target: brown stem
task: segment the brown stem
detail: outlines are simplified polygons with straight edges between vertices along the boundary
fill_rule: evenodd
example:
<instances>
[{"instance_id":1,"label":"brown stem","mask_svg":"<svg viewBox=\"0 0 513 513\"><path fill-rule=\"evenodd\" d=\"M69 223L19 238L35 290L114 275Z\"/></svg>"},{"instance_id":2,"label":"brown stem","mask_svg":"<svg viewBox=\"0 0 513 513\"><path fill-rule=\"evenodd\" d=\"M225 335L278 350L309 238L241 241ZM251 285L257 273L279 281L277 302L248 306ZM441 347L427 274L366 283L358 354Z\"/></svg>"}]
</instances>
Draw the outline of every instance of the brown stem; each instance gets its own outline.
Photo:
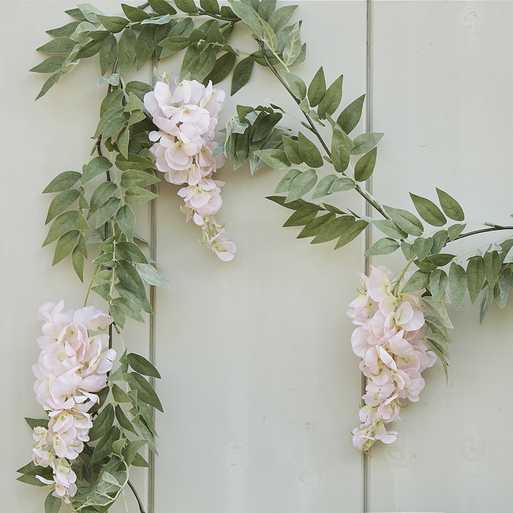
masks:
<instances>
[{"instance_id":1,"label":"brown stem","mask_svg":"<svg viewBox=\"0 0 513 513\"><path fill-rule=\"evenodd\" d=\"M139 509L141 513L146 513L141 499L139 496L137 491L135 487L129 479L127 483L131 490L138 504Z\"/></svg>"}]
</instances>

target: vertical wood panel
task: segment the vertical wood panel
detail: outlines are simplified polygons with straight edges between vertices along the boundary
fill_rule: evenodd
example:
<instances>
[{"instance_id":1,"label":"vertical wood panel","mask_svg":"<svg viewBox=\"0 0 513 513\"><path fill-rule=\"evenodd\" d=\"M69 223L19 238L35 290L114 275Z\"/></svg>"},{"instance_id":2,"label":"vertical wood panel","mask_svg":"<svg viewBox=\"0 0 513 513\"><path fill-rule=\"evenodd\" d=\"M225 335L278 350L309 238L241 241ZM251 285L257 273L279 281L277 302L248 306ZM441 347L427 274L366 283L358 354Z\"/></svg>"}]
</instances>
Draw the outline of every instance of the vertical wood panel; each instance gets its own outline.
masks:
<instances>
[{"instance_id":1,"label":"vertical wood panel","mask_svg":"<svg viewBox=\"0 0 513 513\"><path fill-rule=\"evenodd\" d=\"M164 185L158 203L159 260L170 280L170 289L158 292L157 345L158 362L164 377L159 390L168 413L159 417L160 454L157 460L157 513L307 513L360 512L362 501L361 458L351 445L350 433L359 401L360 377L349 345L350 327L344 311L357 286L358 274L363 268L363 239L340 251L295 240L298 229L280 229L287 213L263 198L272 193L282 174L264 170L252 179L246 168L234 172L225 168L220 177L227 182L221 218L240 248L235 262L222 264L200 246L197 228L184 223L174 187ZM330 80L344 70L346 102L365 90L365 2L302 2L299 10L310 55L300 74L310 78L322 63ZM299 126L300 116L274 80L261 69L257 69L251 85L225 104L224 120L230 116L237 101L246 104L274 102L290 107L289 126ZM346 205L361 209L360 201L344 199ZM163 64L162 70L173 71L172 64Z\"/></svg>"},{"instance_id":2,"label":"vertical wood panel","mask_svg":"<svg viewBox=\"0 0 513 513\"><path fill-rule=\"evenodd\" d=\"M462 201L471 225L485 221L508 222L513 177L509 155L513 131L511 121L513 76L509 51L513 42L510 25L513 18L513 4L509 2L376 2L374 21L374 129L385 133L382 155L374 180L376 194L384 203L411 208L407 191L435 198L434 185L439 185ZM464 312L453 312L454 329L451 350L450 382L447 386L440 371L428 373L428 384L419 403L406 409L399 424L400 440L394 447L374 451L370 460L370 511L443 511L447 513L481 513L487 511L507 512L511 510L513 495L509 467L512 454L510 428L512 417L508 378L513 351L511 310L490 313L483 325L479 327L477 307L467 305ZM461 254L486 245L488 239L471 240L454 248Z\"/></svg>"}]
</instances>

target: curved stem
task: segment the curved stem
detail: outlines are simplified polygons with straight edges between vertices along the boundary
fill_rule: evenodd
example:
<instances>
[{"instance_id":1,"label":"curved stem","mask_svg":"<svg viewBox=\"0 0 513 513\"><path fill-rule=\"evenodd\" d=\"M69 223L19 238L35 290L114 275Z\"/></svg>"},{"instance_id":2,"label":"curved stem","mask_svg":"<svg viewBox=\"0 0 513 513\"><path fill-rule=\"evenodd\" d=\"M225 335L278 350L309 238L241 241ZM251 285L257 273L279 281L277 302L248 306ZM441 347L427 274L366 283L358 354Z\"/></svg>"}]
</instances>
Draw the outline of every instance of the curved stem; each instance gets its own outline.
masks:
<instances>
[{"instance_id":1,"label":"curved stem","mask_svg":"<svg viewBox=\"0 0 513 513\"><path fill-rule=\"evenodd\" d=\"M146 513L141 499L138 494L138 493L135 487L129 479L127 483L131 490L138 504L139 509L140 513Z\"/></svg>"},{"instance_id":2,"label":"curved stem","mask_svg":"<svg viewBox=\"0 0 513 513\"><path fill-rule=\"evenodd\" d=\"M267 66L273 74L279 81L293 99L298 106L301 104L301 100L297 98L279 72L279 71L269 58L266 52L265 47L262 41L257 40ZM357 184L355 188L356 192L361 196L377 211L386 219L389 219L389 217L377 200L370 195L370 193ZM311 131L317 138L330 160L332 158L330 149L317 129L312 119L307 113L300 109L306 119Z\"/></svg>"},{"instance_id":3,"label":"curved stem","mask_svg":"<svg viewBox=\"0 0 513 513\"><path fill-rule=\"evenodd\" d=\"M449 241L452 242L471 236L490 232L506 230L513 230L513 226L504 226L496 225L491 227L487 228L480 229L464 233L455 238L454 241Z\"/></svg>"}]
</instances>

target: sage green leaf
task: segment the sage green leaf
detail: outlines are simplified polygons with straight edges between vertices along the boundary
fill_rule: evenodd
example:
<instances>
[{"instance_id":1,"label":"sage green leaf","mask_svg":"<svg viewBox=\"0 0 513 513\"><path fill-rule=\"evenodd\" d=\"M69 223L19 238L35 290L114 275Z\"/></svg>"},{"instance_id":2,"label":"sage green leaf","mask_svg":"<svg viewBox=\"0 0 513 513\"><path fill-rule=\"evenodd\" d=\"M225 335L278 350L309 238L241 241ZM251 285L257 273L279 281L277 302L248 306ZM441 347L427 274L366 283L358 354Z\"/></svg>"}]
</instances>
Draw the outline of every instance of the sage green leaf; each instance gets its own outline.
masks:
<instances>
[{"instance_id":1,"label":"sage green leaf","mask_svg":"<svg viewBox=\"0 0 513 513\"><path fill-rule=\"evenodd\" d=\"M364 94L352 102L342 111L337 120L338 124L346 134L349 134L357 125L361 117L362 113L363 106L365 98L365 94Z\"/></svg>"},{"instance_id":2,"label":"sage green leaf","mask_svg":"<svg viewBox=\"0 0 513 513\"><path fill-rule=\"evenodd\" d=\"M79 231L74 230L63 235L59 239L56 246L53 260L52 265L56 265L58 263L70 254L76 246L80 235Z\"/></svg>"},{"instance_id":3,"label":"sage green leaf","mask_svg":"<svg viewBox=\"0 0 513 513\"><path fill-rule=\"evenodd\" d=\"M401 243L401 250L404 256L407 260L413 260L415 256L413 245L403 240Z\"/></svg>"},{"instance_id":4,"label":"sage green leaf","mask_svg":"<svg viewBox=\"0 0 513 513\"><path fill-rule=\"evenodd\" d=\"M324 223L317 233L316 237L311 241L311 244L315 244L327 242L335 239L340 237L354 222L354 218L348 215L344 215L335 218L326 223Z\"/></svg>"},{"instance_id":5,"label":"sage green leaf","mask_svg":"<svg viewBox=\"0 0 513 513\"><path fill-rule=\"evenodd\" d=\"M131 371L127 377L129 383L131 387L137 391L138 399L162 412L163 412L163 408L161 402L152 386L144 377L137 373Z\"/></svg>"},{"instance_id":6,"label":"sage green leaf","mask_svg":"<svg viewBox=\"0 0 513 513\"><path fill-rule=\"evenodd\" d=\"M129 22L126 18L121 17L117 16L106 16L98 15L98 19L108 32L115 33L120 32L126 27Z\"/></svg>"},{"instance_id":7,"label":"sage green leaf","mask_svg":"<svg viewBox=\"0 0 513 513\"><path fill-rule=\"evenodd\" d=\"M297 8L297 5L286 5L279 8L274 12L269 20L270 25L274 30L277 34L282 28L284 28L294 13Z\"/></svg>"},{"instance_id":8,"label":"sage green leaf","mask_svg":"<svg viewBox=\"0 0 513 513\"><path fill-rule=\"evenodd\" d=\"M118 422L121 427L127 431L131 432L135 434L136 434L136 430L135 429L123 410L119 405L116 405L115 410L115 415Z\"/></svg>"},{"instance_id":9,"label":"sage green leaf","mask_svg":"<svg viewBox=\"0 0 513 513\"><path fill-rule=\"evenodd\" d=\"M236 93L249 82L254 66L254 59L252 56L248 56L237 64L234 69L232 78L231 91L232 96Z\"/></svg>"},{"instance_id":10,"label":"sage green leaf","mask_svg":"<svg viewBox=\"0 0 513 513\"><path fill-rule=\"evenodd\" d=\"M310 167L315 168L320 168L323 164L323 160L321 155L316 145L313 143L300 132L298 134L298 147L300 156L303 162L304 162Z\"/></svg>"},{"instance_id":11,"label":"sage green leaf","mask_svg":"<svg viewBox=\"0 0 513 513\"><path fill-rule=\"evenodd\" d=\"M80 196L80 192L75 189L71 189L61 192L54 198L50 204L47 215L46 219L45 224L47 224L60 214L67 210L78 198Z\"/></svg>"},{"instance_id":12,"label":"sage green leaf","mask_svg":"<svg viewBox=\"0 0 513 513\"><path fill-rule=\"evenodd\" d=\"M46 59L42 62L29 70L32 72L48 74L46 73L55 73L61 69L65 60L65 56L59 55L57 56L52 56Z\"/></svg>"},{"instance_id":13,"label":"sage green leaf","mask_svg":"<svg viewBox=\"0 0 513 513\"><path fill-rule=\"evenodd\" d=\"M56 84L62 75L62 73L60 72L56 72L47 79L44 83L36 98L36 100L40 99L41 98Z\"/></svg>"},{"instance_id":14,"label":"sage green leaf","mask_svg":"<svg viewBox=\"0 0 513 513\"><path fill-rule=\"evenodd\" d=\"M141 22L141 25L150 25L159 26L166 25L172 21L172 16L169 14L165 14L167 15L163 15L156 17L151 17L146 19Z\"/></svg>"},{"instance_id":15,"label":"sage green leaf","mask_svg":"<svg viewBox=\"0 0 513 513\"><path fill-rule=\"evenodd\" d=\"M427 260L431 263L437 267L441 267L446 265L454 259L455 257L456 256L452 254L440 253L438 254L429 256L426 260Z\"/></svg>"},{"instance_id":16,"label":"sage green leaf","mask_svg":"<svg viewBox=\"0 0 513 513\"><path fill-rule=\"evenodd\" d=\"M407 237L407 233L399 229L392 221L388 220L377 220L372 223L383 233L389 237L396 239L402 239Z\"/></svg>"},{"instance_id":17,"label":"sage green leaf","mask_svg":"<svg viewBox=\"0 0 513 513\"><path fill-rule=\"evenodd\" d=\"M436 187L436 190L439 200L441 206L443 211L449 218L460 222L464 220L464 213L462 208L458 202L446 192Z\"/></svg>"},{"instance_id":18,"label":"sage green leaf","mask_svg":"<svg viewBox=\"0 0 513 513\"><path fill-rule=\"evenodd\" d=\"M352 178L345 176L341 176L336 178L332 185L330 189L330 194L332 193L351 190L355 188L356 184Z\"/></svg>"},{"instance_id":19,"label":"sage green leaf","mask_svg":"<svg viewBox=\"0 0 513 513\"><path fill-rule=\"evenodd\" d=\"M494 250L486 253L483 258L485 273L486 280L490 288L493 288L498 280L502 265L502 262L498 252Z\"/></svg>"},{"instance_id":20,"label":"sage green leaf","mask_svg":"<svg viewBox=\"0 0 513 513\"><path fill-rule=\"evenodd\" d=\"M76 59L84 59L92 57L99 53L101 49L103 42L103 37L98 39L94 39L83 46L79 50L76 55ZM109 33L105 31L105 36Z\"/></svg>"},{"instance_id":21,"label":"sage green leaf","mask_svg":"<svg viewBox=\"0 0 513 513\"><path fill-rule=\"evenodd\" d=\"M297 141L289 137L284 136L282 137L283 147L288 160L293 164L301 164L303 161L300 155Z\"/></svg>"},{"instance_id":22,"label":"sage green leaf","mask_svg":"<svg viewBox=\"0 0 513 513\"><path fill-rule=\"evenodd\" d=\"M321 119L323 119L332 114L336 111L341 101L342 97L343 75L340 75L328 88L324 96L320 102L317 109L318 114Z\"/></svg>"},{"instance_id":23,"label":"sage green leaf","mask_svg":"<svg viewBox=\"0 0 513 513\"><path fill-rule=\"evenodd\" d=\"M230 7L233 11L251 30L258 38L262 40L271 51L276 51L277 47L277 40L276 35L273 29L257 12L250 4L243 1L235 0L229 0Z\"/></svg>"},{"instance_id":24,"label":"sage green leaf","mask_svg":"<svg viewBox=\"0 0 513 513\"><path fill-rule=\"evenodd\" d=\"M353 218L353 222L346 228L344 232L340 237L337 242L334 249L338 249L344 246L350 242L354 239L368 226L368 222L363 220L354 220Z\"/></svg>"},{"instance_id":25,"label":"sage green leaf","mask_svg":"<svg viewBox=\"0 0 513 513\"><path fill-rule=\"evenodd\" d=\"M472 303L474 303L478 296L483 286L485 279L485 275L484 262L482 256L474 256L469 259L466 272L467 280L467 285L469 292L470 298Z\"/></svg>"},{"instance_id":26,"label":"sage green leaf","mask_svg":"<svg viewBox=\"0 0 513 513\"><path fill-rule=\"evenodd\" d=\"M415 236L421 236L424 230L423 226L416 216L409 212L403 209L394 208L385 206L384 208L386 213L390 216L391 220L403 231L408 234Z\"/></svg>"},{"instance_id":27,"label":"sage green leaf","mask_svg":"<svg viewBox=\"0 0 513 513\"><path fill-rule=\"evenodd\" d=\"M61 37L70 37L74 33L80 22L78 21L74 21L63 25L63 26L48 30L45 32L49 35L56 38Z\"/></svg>"},{"instance_id":28,"label":"sage green leaf","mask_svg":"<svg viewBox=\"0 0 513 513\"><path fill-rule=\"evenodd\" d=\"M466 224L457 224L450 226L448 229L448 234L449 238L451 241L456 240L461 233L462 233L466 226Z\"/></svg>"},{"instance_id":29,"label":"sage green leaf","mask_svg":"<svg viewBox=\"0 0 513 513\"><path fill-rule=\"evenodd\" d=\"M426 288L428 284L429 274L419 270L412 274L406 283L401 290L404 293L409 293L418 291Z\"/></svg>"},{"instance_id":30,"label":"sage green leaf","mask_svg":"<svg viewBox=\"0 0 513 513\"><path fill-rule=\"evenodd\" d=\"M448 278L446 272L440 269L437 269L430 273L429 282L429 289L433 298L437 300L444 301L447 285Z\"/></svg>"},{"instance_id":31,"label":"sage green leaf","mask_svg":"<svg viewBox=\"0 0 513 513\"><path fill-rule=\"evenodd\" d=\"M287 198L287 201L293 201L299 199L308 193L314 187L317 182L317 174L315 170L311 169L300 173L291 180L289 191Z\"/></svg>"},{"instance_id":32,"label":"sage green leaf","mask_svg":"<svg viewBox=\"0 0 513 513\"><path fill-rule=\"evenodd\" d=\"M307 89L306 85L302 79L298 76L294 74L287 72L282 72L282 76L285 80L289 88L293 94L297 99L301 100L305 98L307 93Z\"/></svg>"},{"instance_id":33,"label":"sage green leaf","mask_svg":"<svg viewBox=\"0 0 513 513\"><path fill-rule=\"evenodd\" d=\"M121 241L116 244L116 260L125 260L129 262L136 263L147 263L147 260L144 254L135 243L126 241Z\"/></svg>"},{"instance_id":34,"label":"sage green leaf","mask_svg":"<svg viewBox=\"0 0 513 513\"><path fill-rule=\"evenodd\" d=\"M426 198L410 193L410 196L419 215L428 223L434 226L442 226L446 224L447 220L442 212L433 202Z\"/></svg>"},{"instance_id":35,"label":"sage green leaf","mask_svg":"<svg viewBox=\"0 0 513 513\"><path fill-rule=\"evenodd\" d=\"M337 175L329 175L322 178L318 183L314 191L312 198L318 198L330 194L330 189L337 178Z\"/></svg>"},{"instance_id":36,"label":"sage green leaf","mask_svg":"<svg viewBox=\"0 0 513 513\"><path fill-rule=\"evenodd\" d=\"M95 228L99 228L109 221L115 216L121 205L121 199L112 197L105 204L96 210L93 216L93 225Z\"/></svg>"},{"instance_id":37,"label":"sage green leaf","mask_svg":"<svg viewBox=\"0 0 513 513\"><path fill-rule=\"evenodd\" d=\"M425 296L422 298L422 302L425 308L424 310L427 317L434 317L443 328L448 329L453 329L453 325L449 317L445 303L441 301L436 300L431 297Z\"/></svg>"},{"instance_id":38,"label":"sage green leaf","mask_svg":"<svg viewBox=\"0 0 513 513\"><path fill-rule=\"evenodd\" d=\"M235 66L236 59L236 55L232 52L228 52L218 58L213 69L210 74L207 78L207 81L211 81L214 85L219 83L227 77Z\"/></svg>"},{"instance_id":39,"label":"sage green leaf","mask_svg":"<svg viewBox=\"0 0 513 513\"><path fill-rule=\"evenodd\" d=\"M130 402L130 399L128 395L122 388L115 384L113 384L112 387L112 393L115 401L119 403L126 403Z\"/></svg>"},{"instance_id":40,"label":"sage green leaf","mask_svg":"<svg viewBox=\"0 0 513 513\"><path fill-rule=\"evenodd\" d=\"M26 417L25 420L31 429L33 429L36 427L43 427L47 428L49 420L47 419L38 419L30 418ZM18 472L24 473L26 472L21 472L21 468Z\"/></svg>"},{"instance_id":41,"label":"sage green leaf","mask_svg":"<svg viewBox=\"0 0 513 513\"><path fill-rule=\"evenodd\" d=\"M367 256L386 255L391 254L397 250L400 246L399 242L391 238L382 238L374 243L366 252Z\"/></svg>"},{"instance_id":42,"label":"sage green leaf","mask_svg":"<svg viewBox=\"0 0 513 513\"><path fill-rule=\"evenodd\" d=\"M127 355L128 363L132 369L140 374L151 377L161 378L161 375L152 363L142 356L134 353L130 353Z\"/></svg>"},{"instance_id":43,"label":"sage green leaf","mask_svg":"<svg viewBox=\"0 0 513 513\"><path fill-rule=\"evenodd\" d=\"M149 17L149 14L142 9L137 7L135 7L122 3L121 6L123 11L125 15L130 21L135 22L139 22Z\"/></svg>"},{"instance_id":44,"label":"sage green leaf","mask_svg":"<svg viewBox=\"0 0 513 513\"><path fill-rule=\"evenodd\" d=\"M136 267L137 271L144 282L152 286L161 287L167 287L167 280L153 265L145 263L137 263L135 267Z\"/></svg>"},{"instance_id":45,"label":"sage green leaf","mask_svg":"<svg viewBox=\"0 0 513 513\"><path fill-rule=\"evenodd\" d=\"M96 188L91 197L90 204L90 208L91 214L100 207L104 205L109 199L115 195L117 188L115 184L111 182L103 182Z\"/></svg>"},{"instance_id":46,"label":"sage green leaf","mask_svg":"<svg viewBox=\"0 0 513 513\"><path fill-rule=\"evenodd\" d=\"M96 157L91 160L88 164L84 166L82 178L81 180L83 184L88 182L98 176L107 172L112 166L109 160L104 157Z\"/></svg>"},{"instance_id":47,"label":"sage green leaf","mask_svg":"<svg viewBox=\"0 0 513 513\"><path fill-rule=\"evenodd\" d=\"M161 179L157 176L155 174L144 171L131 170L123 173L121 179L121 186L128 189L135 186L144 187L155 184L160 183Z\"/></svg>"},{"instance_id":48,"label":"sage green leaf","mask_svg":"<svg viewBox=\"0 0 513 513\"><path fill-rule=\"evenodd\" d=\"M432 253L433 244L433 240L431 237L425 238L419 237L415 239L412 246L416 257L420 259L424 259Z\"/></svg>"},{"instance_id":49,"label":"sage green leaf","mask_svg":"<svg viewBox=\"0 0 513 513\"><path fill-rule=\"evenodd\" d=\"M377 156L377 148L374 148L369 152L362 156L357 162L355 166L355 179L358 181L365 181L369 179L372 175L374 170L375 165Z\"/></svg>"},{"instance_id":50,"label":"sage green leaf","mask_svg":"<svg viewBox=\"0 0 513 513\"><path fill-rule=\"evenodd\" d=\"M287 220L283 225L283 227L305 226L315 218L317 214L318 210L306 206L295 211Z\"/></svg>"},{"instance_id":51,"label":"sage green leaf","mask_svg":"<svg viewBox=\"0 0 513 513\"><path fill-rule=\"evenodd\" d=\"M149 0L149 3L152 9L157 13L163 15L169 14L172 15L176 14L176 10L168 1L164 0Z\"/></svg>"},{"instance_id":52,"label":"sage green leaf","mask_svg":"<svg viewBox=\"0 0 513 513\"><path fill-rule=\"evenodd\" d=\"M125 235L129 241L132 240L135 234L135 215L132 209L127 205L123 205L118 211L116 218L117 223L120 229Z\"/></svg>"},{"instance_id":53,"label":"sage green leaf","mask_svg":"<svg viewBox=\"0 0 513 513\"><path fill-rule=\"evenodd\" d=\"M287 169L291 166L284 151L280 149L266 149L264 150L257 150L254 154L264 162L268 166L272 169Z\"/></svg>"},{"instance_id":54,"label":"sage green leaf","mask_svg":"<svg viewBox=\"0 0 513 513\"><path fill-rule=\"evenodd\" d=\"M115 37L110 33L103 41L101 46L99 58L100 58L100 65L102 76L112 71L114 66L117 59L117 41Z\"/></svg>"},{"instance_id":55,"label":"sage green leaf","mask_svg":"<svg viewBox=\"0 0 513 513\"><path fill-rule=\"evenodd\" d=\"M178 8L179 9L184 12L191 14L196 14L198 10L193 0L175 0L175 3Z\"/></svg>"},{"instance_id":56,"label":"sage green leaf","mask_svg":"<svg viewBox=\"0 0 513 513\"><path fill-rule=\"evenodd\" d=\"M356 155L361 154L367 153L375 147L376 147L380 140L382 139L383 135L382 133L364 133L355 138L353 142L354 142L352 153Z\"/></svg>"},{"instance_id":57,"label":"sage green leaf","mask_svg":"<svg viewBox=\"0 0 513 513\"><path fill-rule=\"evenodd\" d=\"M334 213L328 213L315 218L305 226L303 230L298 234L297 238L306 238L315 236L319 231L323 225L329 222L336 217Z\"/></svg>"},{"instance_id":58,"label":"sage green leaf","mask_svg":"<svg viewBox=\"0 0 513 513\"><path fill-rule=\"evenodd\" d=\"M103 436L112 428L114 420L114 410L112 404L108 403L99 414L94 421L93 426L89 433L90 440L93 441L97 440Z\"/></svg>"},{"instance_id":59,"label":"sage green leaf","mask_svg":"<svg viewBox=\"0 0 513 513\"><path fill-rule=\"evenodd\" d=\"M137 453L134 458L132 464L135 468L136 467L148 468L149 466L148 462L138 453Z\"/></svg>"},{"instance_id":60,"label":"sage green leaf","mask_svg":"<svg viewBox=\"0 0 513 513\"><path fill-rule=\"evenodd\" d=\"M467 287L467 283L466 274L464 268L456 263L452 262L449 269L449 277L448 292L449 300L451 304L458 305L462 305L464 300Z\"/></svg>"},{"instance_id":61,"label":"sage green leaf","mask_svg":"<svg viewBox=\"0 0 513 513\"><path fill-rule=\"evenodd\" d=\"M122 130L122 131L118 137L116 142L118 149L122 156L128 159L129 146L130 138L130 129L127 127Z\"/></svg>"},{"instance_id":62,"label":"sage green leaf","mask_svg":"<svg viewBox=\"0 0 513 513\"><path fill-rule=\"evenodd\" d=\"M58 239L66 233L76 230L80 230L82 223L82 217L78 211L69 211L61 214L54 219L51 225L47 236L42 245L45 246Z\"/></svg>"},{"instance_id":63,"label":"sage green leaf","mask_svg":"<svg viewBox=\"0 0 513 513\"><path fill-rule=\"evenodd\" d=\"M220 9L219 4L217 0L200 0L200 4L201 8L208 12L213 13L219 13Z\"/></svg>"},{"instance_id":64,"label":"sage green leaf","mask_svg":"<svg viewBox=\"0 0 513 513\"><path fill-rule=\"evenodd\" d=\"M96 464L100 462L108 457L112 454L113 444L119 437L119 429L116 427L112 427L109 431L105 433L98 443L94 449L93 454L91 458L91 464Z\"/></svg>"},{"instance_id":65,"label":"sage green leaf","mask_svg":"<svg viewBox=\"0 0 513 513\"><path fill-rule=\"evenodd\" d=\"M311 107L315 107L320 103L324 96L326 92L326 84L324 72L321 66L316 73L313 79L308 88L308 99Z\"/></svg>"},{"instance_id":66,"label":"sage green leaf","mask_svg":"<svg viewBox=\"0 0 513 513\"><path fill-rule=\"evenodd\" d=\"M333 129L331 148L331 156L333 165L338 172L344 172L348 167L350 160L351 151L353 144L352 140L336 125Z\"/></svg>"},{"instance_id":67,"label":"sage green leaf","mask_svg":"<svg viewBox=\"0 0 513 513\"><path fill-rule=\"evenodd\" d=\"M296 169L291 169L282 179L279 183L275 191L277 193L288 192L290 189L291 184L294 178L295 178L302 173L300 171Z\"/></svg>"},{"instance_id":68,"label":"sage green leaf","mask_svg":"<svg viewBox=\"0 0 513 513\"><path fill-rule=\"evenodd\" d=\"M52 492L50 492L47 496L44 503L45 513L58 513L60 510L62 504L62 500L60 498L53 496Z\"/></svg>"},{"instance_id":69,"label":"sage green leaf","mask_svg":"<svg viewBox=\"0 0 513 513\"><path fill-rule=\"evenodd\" d=\"M439 253L446 244L449 239L448 231L446 230L440 230L435 233L432 238L433 240L433 244L431 252L434 254Z\"/></svg>"},{"instance_id":70,"label":"sage green leaf","mask_svg":"<svg viewBox=\"0 0 513 513\"><path fill-rule=\"evenodd\" d=\"M497 299L497 303L499 308L503 308L507 306L509 298L510 291L513 287L513 273L511 268L504 268L500 276L498 284L499 293Z\"/></svg>"},{"instance_id":71,"label":"sage green leaf","mask_svg":"<svg viewBox=\"0 0 513 513\"><path fill-rule=\"evenodd\" d=\"M78 244L74 249L72 253L72 265L75 272L80 281L83 283L84 273L85 258L83 254L79 249Z\"/></svg>"},{"instance_id":72,"label":"sage green leaf","mask_svg":"<svg viewBox=\"0 0 513 513\"><path fill-rule=\"evenodd\" d=\"M128 28L123 31L118 43L118 67L121 74L125 74L135 67L136 61L136 50L137 36L134 30L130 28Z\"/></svg>"},{"instance_id":73,"label":"sage green leaf","mask_svg":"<svg viewBox=\"0 0 513 513\"><path fill-rule=\"evenodd\" d=\"M76 44L76 41L67 37L58 37L37 48L37 51L50 55L68 55L72 51Z\"/></svg>"}]
</instances>

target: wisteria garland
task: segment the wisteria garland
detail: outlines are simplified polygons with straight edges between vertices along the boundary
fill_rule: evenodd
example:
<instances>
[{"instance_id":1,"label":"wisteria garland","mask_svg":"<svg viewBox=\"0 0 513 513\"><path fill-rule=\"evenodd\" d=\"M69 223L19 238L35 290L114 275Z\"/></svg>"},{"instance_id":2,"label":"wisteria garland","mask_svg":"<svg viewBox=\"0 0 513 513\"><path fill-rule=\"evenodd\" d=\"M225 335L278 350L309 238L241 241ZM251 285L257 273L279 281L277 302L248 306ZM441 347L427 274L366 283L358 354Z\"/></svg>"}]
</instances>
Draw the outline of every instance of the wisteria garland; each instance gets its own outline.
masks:
<instances>
[{"instance_id":1,"label":"wisteria garland","mask_svg":"<svg viewBox=\"0 0 513 513\"><path fill-rule=\"evenodd\" d=\"M351 341L367 383L360 415L360 426L353 431L353 444L367 452L377 441L387 444L396 441L397 433L388 429L406 403L417 401L425 384L423 372L438 361L447 372L450 322L446 306L463 304L467 292L472 303L480 297L482 319L492 303L505 308L513 284L512 237L460 259L446 248L461 239L486 233L513 229L511 225L491 223L467 232L463 208L448 192L436 188L436 200L410 193L416 212L383 204L364 185L376 168L381 132L352 133L360 125L365 95L347 102L342 109L343 75L328 83L322 66L307 83L291 70L306 59L306 46L301 37L301 21L293 19L297 5L276 6L276 0L230 0L222 7L217 0L151 0L139 6L122 5L123 16L109 16L87 3L66 11L72 21L47 32L52 39L37 49L47 57L30 71L49 75L37 98L42 97L82 60L98 55L104 94L91 159L78 171L63 171L42 192L53 195L45 222L49 227L43 246L55 244L54 264L68 258L81 282L89 274L85 305L93 292L105 301L107 313L89 306L73 311L64 311L62 302L46 304L41 310L43 325L40 357L34 368L36 397L48 414L46 419L26 419L34 433L33 461L18 470L22 483L50 486L44 512L57 513L63 500L75 511L106 513L127 485L134 494L141 513L146 510L129 478L130 466L147 466L141 450L155 451L155 410L163 410L152 380L161 376L155 366L140 355L125 352L118 357L112 348L114 331L121 332L128 318L140 321L153 312L146 288L166 285L143 239L136 234L136 208L156 199L161 178L177 186L186 217L201 229L203 242L223 261L233 260L237 249L216 218L222 205L222 183L214 177L226 157L236 169L247 163L252 174L265 165L284 174L270 200L292 211L284 226L302 228L297 238L310 238L313 244L336 241L335 249L343 247L371 226L384 234L367 251L369 258L401 251L407 262L396 279L383 268L373 267L348 311L355 326ZM238 93L250 81L255 64L267 69L293 100L304 119L301 130L289 130L280 124L286 112L278 105L237 105L235 114L225 128L224 146L215 142L218 117L225 95L217 85L231 75L231 95ZM184 51L180 70L169 83L165 76L154 85L126 78L149 62L155 64ZM352 190L370 206L372 215L324 202L328 195ZM235 24L244 25L257 43L250 54L232 46L231 39Z\"/></svg>"}]
</instances>

